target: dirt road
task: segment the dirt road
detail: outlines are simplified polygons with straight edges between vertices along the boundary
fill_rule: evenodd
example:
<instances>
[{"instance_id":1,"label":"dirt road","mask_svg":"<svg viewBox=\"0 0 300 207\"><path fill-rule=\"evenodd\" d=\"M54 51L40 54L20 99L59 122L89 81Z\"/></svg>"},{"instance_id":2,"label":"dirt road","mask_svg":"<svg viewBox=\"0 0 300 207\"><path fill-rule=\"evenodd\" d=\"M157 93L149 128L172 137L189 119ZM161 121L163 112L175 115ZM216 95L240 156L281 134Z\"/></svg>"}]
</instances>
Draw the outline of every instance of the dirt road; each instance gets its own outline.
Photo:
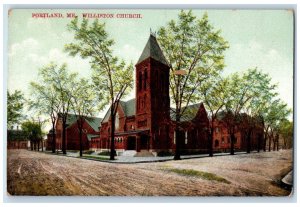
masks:
<instances>
[{"instance_id":1,"label":"dirt road","mask_svg":"<svg viewBox=\"0 0 300 207\"><path fill-rule=\"evenodd\" d=\"M282 188L278 184L279 180L292 169L292 151L288 150L275 152L267 152L230 156L224 156L155 163L127 164L116 164L52 155L24 150L8 150L7 169L7 190L10 195L115 195L119 196L128 195L128 196L139 195L147 196L158 195L191 196L260 196L264 195L281 196L287 196L291 192ZM209 172L221 179L211 178ZM196 172L197 176L186 172Z\"/></svg>"}]
</instances>

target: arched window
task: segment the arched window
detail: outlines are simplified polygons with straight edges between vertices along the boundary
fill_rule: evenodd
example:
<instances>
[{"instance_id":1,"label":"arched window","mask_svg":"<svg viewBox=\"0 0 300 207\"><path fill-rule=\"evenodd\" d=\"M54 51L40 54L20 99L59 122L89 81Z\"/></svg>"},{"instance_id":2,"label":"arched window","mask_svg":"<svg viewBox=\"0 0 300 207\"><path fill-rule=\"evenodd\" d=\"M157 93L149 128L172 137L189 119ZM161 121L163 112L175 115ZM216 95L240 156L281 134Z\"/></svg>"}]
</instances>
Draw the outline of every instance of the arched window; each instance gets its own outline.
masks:
<instances>
[{"instance_id":1,"label":"arched window","mask_svg":"<svg viewBox=\"0 0 300 207\"><path fill-rule=\"evenodd\" d=\"M144 90L148 89L147 88L147 81L148 75L146 70L145 68L144 75Z\"/></svg>"},{"instance_id":2,"label":"arched window","mask_svg":"<svg viewBox=\"0 0 300 207\"><path fill-rule=\"evenodd\" d=\"M139 75L139 91L143 90L142 89L143 84L142 83L142 73L140 70Z\"/></svg>"}]
</instances>

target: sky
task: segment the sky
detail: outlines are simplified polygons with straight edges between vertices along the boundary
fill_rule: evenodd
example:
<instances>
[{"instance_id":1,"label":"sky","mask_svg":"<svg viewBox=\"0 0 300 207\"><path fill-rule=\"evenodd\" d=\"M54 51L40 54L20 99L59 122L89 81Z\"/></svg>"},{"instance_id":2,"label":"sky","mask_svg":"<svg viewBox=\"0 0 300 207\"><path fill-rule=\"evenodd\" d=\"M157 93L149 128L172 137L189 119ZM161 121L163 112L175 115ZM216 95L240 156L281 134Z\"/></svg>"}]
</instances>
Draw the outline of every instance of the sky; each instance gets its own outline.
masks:
<instances>
[{"instance_id":1,"label":"sky","mask_svg":"<svg viewBox=\"0 0 300 207\"><path fill-rule=\"evenodd\" d=\"M136 63L150 35L150 30L157 31L161 26L165 26L172 19L176 19L180 10L171 9L117 10L108 9L104 10L61 10L15 9L10 11L8 22L9 26L8 39L8 75L7 86L9 91L19 90L23 91L26 97L30 97L29 85L30 81L36 81L39 68L53 60L59 64L67 63L70 71L77 72L83 77L90 77L91 71L88 60L70 56L63 51L64 45L73 41L73 33L67 30L67 24L72 20L68 18L32 18L33 13L60 13L65 16L69 13L75 13L81 18L82 13L103 14L140 14L142 18L128 19L112 18L98 19L106 23L106 30L111 38L115 40L114 53L127 62ZM264 72L269 74L273 82L278 84L279 97L292 109L293 106L293 13L288 10L200 10L193 10L193 14L200 18L207 11L209 20L216 30L221 30L222 37L229 42L229 48L225 53L225 67L223 73L224 77L234 72L242 72L255 67ZM103 117L106 111L102 111L97 115ZM134 98L134 91L126 99Z\"/></svg>"}]
</instances>

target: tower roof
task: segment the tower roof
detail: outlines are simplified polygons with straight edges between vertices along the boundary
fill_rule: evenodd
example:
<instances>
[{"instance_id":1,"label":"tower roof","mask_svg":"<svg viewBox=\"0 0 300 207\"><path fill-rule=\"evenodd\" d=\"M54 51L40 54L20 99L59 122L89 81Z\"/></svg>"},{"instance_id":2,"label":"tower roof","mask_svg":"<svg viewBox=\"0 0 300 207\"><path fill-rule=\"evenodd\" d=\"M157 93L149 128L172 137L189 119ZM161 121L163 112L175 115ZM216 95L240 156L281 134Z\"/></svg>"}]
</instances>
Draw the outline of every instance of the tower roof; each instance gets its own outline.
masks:
<instances>
[{"instance_id":1,"label":"tower roof","mask_svg":"<svg viewBox=\"0 0 300 207\"><path fill-rule=\"evenodd\" d=\"M156 39L156 37L151 34L144 49L137 63L138 64L146 59L150 57L166 65L169 65L168 62L163 54L163 53Z\"/></svg>"}]
</instances>

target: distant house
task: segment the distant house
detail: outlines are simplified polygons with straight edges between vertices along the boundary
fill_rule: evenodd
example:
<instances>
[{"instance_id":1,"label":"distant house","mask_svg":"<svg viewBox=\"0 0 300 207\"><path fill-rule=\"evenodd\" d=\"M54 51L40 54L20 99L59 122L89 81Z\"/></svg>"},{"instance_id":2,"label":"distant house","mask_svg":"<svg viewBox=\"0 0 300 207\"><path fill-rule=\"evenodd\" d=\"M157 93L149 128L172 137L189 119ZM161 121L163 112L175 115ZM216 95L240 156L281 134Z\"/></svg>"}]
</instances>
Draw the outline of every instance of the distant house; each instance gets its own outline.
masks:
<instances>
[{"instance_id":1,"label":"distant house","mask_svg":"<svg viewBox=\"0 0 300 207\"><path fill-rule=\"evenodd\" d=\"M15 129L17 130L12 129L11 130L7 130L7 148L10 149L28 149L30 147L29 142L25 133L23 130Z\"/></svg>"},{"instance_id":2,"label":"distant house","mask_svg":"<svg viewBox=\"0 0 300 207\"><path fill-rule=\"evenodd\" d=\"M69 150L78 150L80 149L80 145L79 130L77 124L77 119L76 115L72 114L68 114L66 125L67 123L66 134L66 149ZM90 142L92 137L100 135L99 134L100 128L100 124L102 120L101 118L93 117L85 117L84 120L82 138L83 149L86 150L90 149ZM56 149L61 151L62 147L62 120L60 116L58 120L56 123L55 127L56 145ZM52 130L50 130L47 136L47 150L51 150L52 148Z\"/></svg>"},{"instance_id":3,"label":"distant house","mask_svg":"<svg viewBox=\"0 0 300 207\"><path fill-rule=\"evenodd\" d=\"M217 118L214 122L214 134L213 147L214 151L220 151L224 152L229 151L231 144L230 135L226 126L226 122L224 120L225 113L226 112L222 111L218 113ZM241 119L240 123L236 125L235 134L234 146L235 150L246 151L247 149L247 131L249 128L249 123L246 122L247 118L248 118L246 114L241 114L240 119ZM264 148L263 147L263 139L264 133L263 122L257 120L257 124L255 125L251 131L250 137L250 150L255 150Z\"/></svg>"}]
</instances>

